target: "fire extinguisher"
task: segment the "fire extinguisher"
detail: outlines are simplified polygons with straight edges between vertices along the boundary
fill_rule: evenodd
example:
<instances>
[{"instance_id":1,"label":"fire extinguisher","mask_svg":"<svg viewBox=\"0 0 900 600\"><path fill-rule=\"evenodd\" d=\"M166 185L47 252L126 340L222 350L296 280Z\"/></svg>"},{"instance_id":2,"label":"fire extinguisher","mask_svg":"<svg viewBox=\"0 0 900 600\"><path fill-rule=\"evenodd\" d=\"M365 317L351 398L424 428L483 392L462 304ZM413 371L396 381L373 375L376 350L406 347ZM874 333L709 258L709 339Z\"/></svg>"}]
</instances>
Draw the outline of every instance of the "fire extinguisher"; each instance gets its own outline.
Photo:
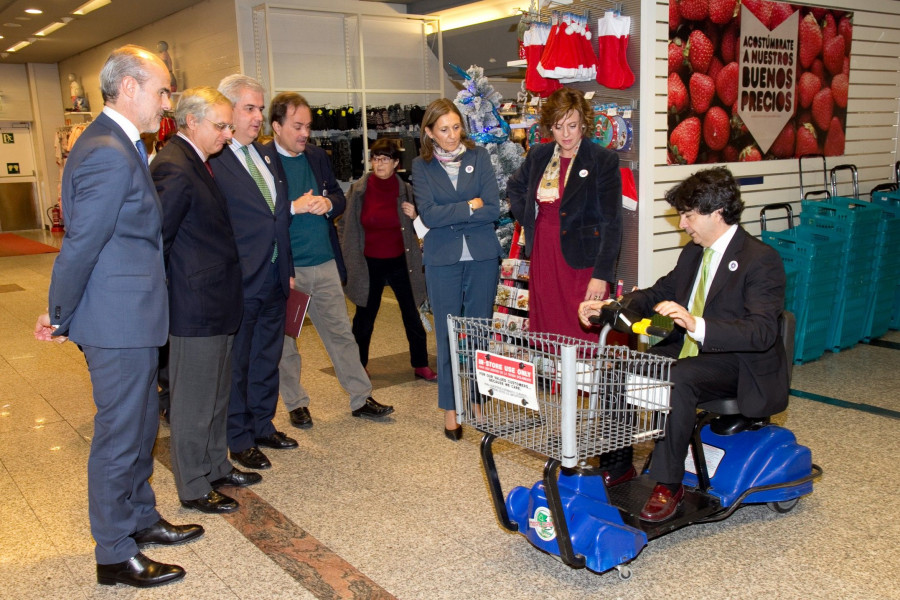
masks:
<instances>
[{"instance_id":1,"label":"fire extinguisher","mask_svg":"<svg viewBox=\"0 0 900 600\"><path fill-rule=\"evenodd\" d=\"M64 231L64 227L61 207L59 202L58 202L47 210L48 217L51 222L51 232L60 232Z\"/></svg>"}]
</instances>

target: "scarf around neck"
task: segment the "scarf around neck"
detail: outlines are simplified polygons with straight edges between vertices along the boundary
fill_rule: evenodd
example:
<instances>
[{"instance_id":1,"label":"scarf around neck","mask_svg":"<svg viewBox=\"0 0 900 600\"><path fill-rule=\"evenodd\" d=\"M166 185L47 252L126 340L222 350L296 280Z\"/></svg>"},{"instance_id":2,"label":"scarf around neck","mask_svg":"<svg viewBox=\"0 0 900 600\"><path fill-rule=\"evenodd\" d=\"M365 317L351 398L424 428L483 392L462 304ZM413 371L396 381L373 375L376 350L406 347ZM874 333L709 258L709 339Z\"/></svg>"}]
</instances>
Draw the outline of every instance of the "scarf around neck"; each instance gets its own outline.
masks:
<instances>
[{"instance_id":1,"label":"scarf around neck","mask_svg":"<svg viewBox=\"0 0 900 600\"><path fill-rule=\"evenodd\" d=\"M559 198L560 156L560 148L558 144L554 144L553 152L550 161L545 169L537 191L537 200L539 203L552 202ZM565 180L563 182L564 189L572 170L570 162L570 167L566 172Z\"/></svg>"},{"instance_id":2,"label":"scarf around neck","mask_svg":"<svg viewBox=\"0 0 900 600\"><path fill-rule=\"evenodd\" d=\"M433 154L438 161L448 174L453 182L458 175L461 164L461 156L466 150L465 144L461 143L453 152L447 152L434 143Z\"/></svg>"}]
</instances>

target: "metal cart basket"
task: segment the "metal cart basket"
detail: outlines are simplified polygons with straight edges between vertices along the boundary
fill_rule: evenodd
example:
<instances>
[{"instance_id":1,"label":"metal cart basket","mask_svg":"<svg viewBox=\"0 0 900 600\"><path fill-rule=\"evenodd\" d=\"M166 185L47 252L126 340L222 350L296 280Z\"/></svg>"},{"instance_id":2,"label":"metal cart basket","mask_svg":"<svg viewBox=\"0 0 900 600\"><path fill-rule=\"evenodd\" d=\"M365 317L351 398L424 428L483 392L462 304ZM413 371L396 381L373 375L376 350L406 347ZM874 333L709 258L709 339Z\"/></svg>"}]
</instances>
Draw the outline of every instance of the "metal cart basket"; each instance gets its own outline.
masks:
<instances>
[{"instance_id":1,"label":"metal cart basket","mask_svg":"<svg viewBox=\"0 0 900 600\"><path fill-rule=\"evenodd\" d=\"M571 468L593 456L663 436L669 408L670 367L674 360L617 346L609 346L554 334L502 330L495 328L491 319L448 317L455 387L456 407L459 422L559 461L563 467Z\"/></svg>"}]
</instances>

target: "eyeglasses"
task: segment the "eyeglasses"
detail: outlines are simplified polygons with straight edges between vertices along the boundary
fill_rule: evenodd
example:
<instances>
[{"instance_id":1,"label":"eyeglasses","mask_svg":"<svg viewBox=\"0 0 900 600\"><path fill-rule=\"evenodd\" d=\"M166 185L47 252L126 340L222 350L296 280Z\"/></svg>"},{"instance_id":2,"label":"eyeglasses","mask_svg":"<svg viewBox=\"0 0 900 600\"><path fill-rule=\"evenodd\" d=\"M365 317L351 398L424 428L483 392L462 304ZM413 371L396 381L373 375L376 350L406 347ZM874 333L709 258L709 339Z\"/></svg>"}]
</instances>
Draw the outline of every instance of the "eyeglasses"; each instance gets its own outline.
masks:
<instances>
[{"instance_id":1,"label":"eyeglasses","mask_svg":"<svg viewBox=\"0 0 900 600\"><path fill-rule=\"evenodd\" d=\"M203 118L213 124L216 130L220 132L224 131L225 129L229 129L233 134L235 131L235 127L231 124L226 123L222 122L215 122L209 119Z\"/></svg>"},{"instance_id":2,"label":"eyeglasses","mask_svg":"<svg viewBox=\"0 0 900 600\"><path fill-rule=\"evenodd\" d=\"M390 156L379 155L371 157L371 162L374 164L387 164L393 162L394 158L393 160Z\"/></svg>"}]
</instances>

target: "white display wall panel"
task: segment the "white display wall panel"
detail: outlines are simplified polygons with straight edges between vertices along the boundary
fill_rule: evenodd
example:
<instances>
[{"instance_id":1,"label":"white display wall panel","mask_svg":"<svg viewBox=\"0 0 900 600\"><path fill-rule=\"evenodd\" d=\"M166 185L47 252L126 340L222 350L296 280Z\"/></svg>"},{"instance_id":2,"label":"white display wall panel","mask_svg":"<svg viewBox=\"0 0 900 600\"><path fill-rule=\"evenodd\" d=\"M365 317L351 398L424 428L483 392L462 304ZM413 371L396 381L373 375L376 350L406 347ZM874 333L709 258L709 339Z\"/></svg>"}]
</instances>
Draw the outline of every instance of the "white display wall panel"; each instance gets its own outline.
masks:
<instances>
[{"instance_id":1,"label":"white display wall panel","mask_svg":"<svg viewBox=\"0 0 900 600\"><path fill-rule=\"evenodd\" d=\"M440 29L439 19L410 15L392 16L284 7L266 4L253 8L254 58L250 73L260 80L272 95L285 91L295 91L304 95L311 104L351 105L364 111L369 106L400 103L425 105L436 98L443 97L443 83L439 60L428 44L428 34ZM370 93L377 95L377 100L367 98Z\"/></svg>"}]
</instances>

